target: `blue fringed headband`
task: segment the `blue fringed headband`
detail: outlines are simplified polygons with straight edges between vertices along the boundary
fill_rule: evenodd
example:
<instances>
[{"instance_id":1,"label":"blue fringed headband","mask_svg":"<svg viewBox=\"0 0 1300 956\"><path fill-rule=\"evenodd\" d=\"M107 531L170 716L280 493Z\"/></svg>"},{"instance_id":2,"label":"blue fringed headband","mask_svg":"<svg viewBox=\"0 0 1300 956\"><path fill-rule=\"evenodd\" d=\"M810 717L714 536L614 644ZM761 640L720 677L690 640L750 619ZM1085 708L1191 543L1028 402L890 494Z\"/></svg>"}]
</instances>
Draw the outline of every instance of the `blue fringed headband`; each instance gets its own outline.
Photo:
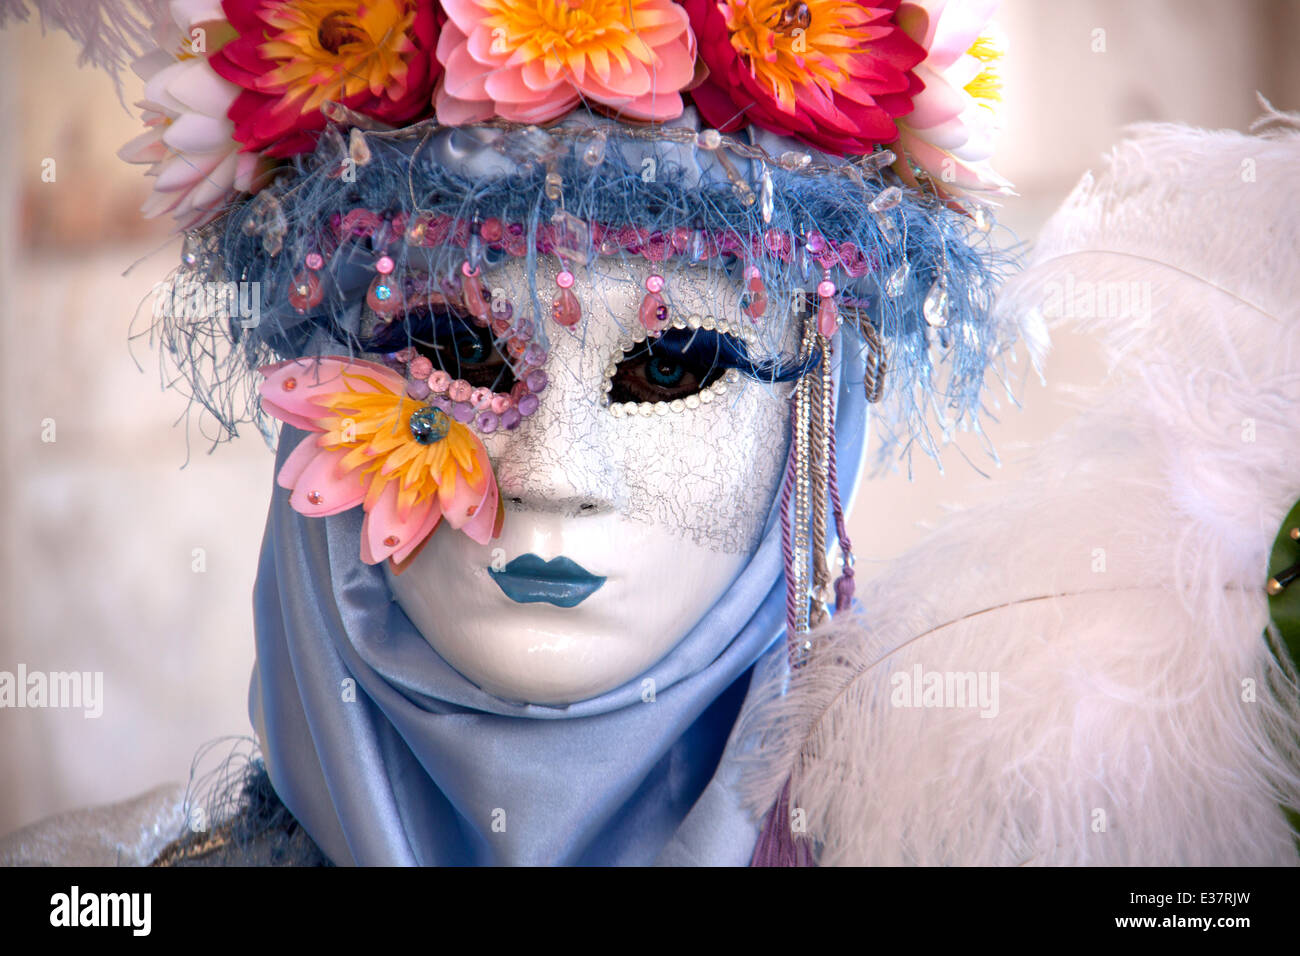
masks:
<instances>
[{"instance_id":1,"label":"blue fringed headband","mask_svg":"<svg viewBox=\"0 0 1300 956\"><path fill-rule=\"evenodd\" d=\"M409 374L418 350L397 348L390 324L417 309L454 312L483 326L512 368L516 394L545 353L548 330L580 319L569 267L611 257L655 262L634 332L652 338L671 326L699 328L705 317L674 314L671 277L680 270L720 271L745 290L741 315L715 318L744 334L749 350L773 356L799 316L835 314L845 328L844 347L864 351L875 376L867 388L888 409L879 434L881 459L914 440L933 453L929 415L938 414L943 428L975 424L985 372L1011 341L989 316L992 294L1006 260L990 249L983 220L893 180L888 150L847 162L815 155L763 133L737 138L688 126L639 128L577 116L552 129L504 124L449 128L426 124L389 132L327 130L314 154L210 226L186 235L182 266L155 304L153 328L177 377L228 438L247 420L270 436L270 424L254 396L254 370L268 362L312 354L372 352L377 327L387 363ZM495 264L520 258L528 275L530 307L500 302L485 282ZM441 376L412 394L458 405ZM555 289L539 288L538 264L547 257L561 266ZM489 428L503 424L486 396L479 397Z\"/></svg>"}]
</instances>

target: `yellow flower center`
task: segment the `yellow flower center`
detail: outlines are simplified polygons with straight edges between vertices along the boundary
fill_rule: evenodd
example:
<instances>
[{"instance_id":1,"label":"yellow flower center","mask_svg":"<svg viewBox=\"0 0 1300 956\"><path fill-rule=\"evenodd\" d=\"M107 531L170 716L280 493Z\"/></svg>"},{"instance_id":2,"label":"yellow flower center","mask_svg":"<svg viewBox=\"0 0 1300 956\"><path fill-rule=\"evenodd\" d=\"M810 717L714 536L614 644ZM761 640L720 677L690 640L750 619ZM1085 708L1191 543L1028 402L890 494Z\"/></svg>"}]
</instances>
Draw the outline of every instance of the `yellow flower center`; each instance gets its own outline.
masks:
<instances>
[{"instance_id":1,"label":"yellow flower center","mask_svg":"<svg viewBox=\"0 0 1300 956\"><path fill-rule=\"evenodd\" d=\"M552 78L562 70L581 76L588 64L603 76L607 74L611 57L625 70L632 58L646 64L654 64L656 57L651 47L638 36L638 26L656 26L664 22L662 14L651 11L646 0L481 0L480 5L488 15L483 22L490 31L492 53L509 56L516 62L541 61Z\"/></svg>"},{"instance_id":2,"label":"yellow flower center","mask_svg":"<svg viewBox=\"0 0 1300 956\"><path fill-rule=\"evenodd\" d=\"M981 105L993 111L1002 98L1002 81L997 69L997 64L1004 52L989 35L980 35L966 53L982 62L984 66L980 71L964 88L967 93Z\"/></svg>"},{"instance_id":3,"label":"yellow flower center","mask_svg":"<svg viewBox=\"0 0 1300 956\"><path fill-rule=\"evenodd\" d=\"M339 101L368 90L376 96L401 87L409 70L403 57L415 49L407 35L416 17L412 0L371 0L363 5L351 0L301 0L280 4L267 21L276 31L259 48L262 54L279 65L263 77L260 85L264 92L281 94L287 102L301 99L300 114L317 110L325 99Z\"/></svg>"},{"instance_id":4,"label":"yellow flower center","mask_svg":"<svg viewBox=\"0 0 1300 956\"><path fill-rule=\"evenodd\" d=\"M853 75L853 58L873 36L869 26L871 17L861 6L839 0L808 0L802 3L783 0L725 0L723 8L732 46L746 62L753 77L768 87L784 112L795 113L795 88L807 84L815 84L827 95Z\"/></svg>"},{"instance_id":5,"label":"yellow flower center","mask_svg":"<svg viewBox=\"0 0 1300 956\"><path fill-rule=\"evenodd\" d=\"M317 400L332 413L315 421L325 431L316 438L321 449L347 452L339 466L343 473L364 465L362 474L372 475L366 502L368 508L378 500L388 482L399 481L399 504L405 508L436 495L442 487L449 496L461 479L478 488L486 478L474 454L474 439L467 426L451 420L446 437L426 445L416 441L409 428L410 415L424 407L424 403L388 391L363 373L345 373L345 377L367 382L381 390L375 392L339 391Z\"/></svg>"}]
</instances>

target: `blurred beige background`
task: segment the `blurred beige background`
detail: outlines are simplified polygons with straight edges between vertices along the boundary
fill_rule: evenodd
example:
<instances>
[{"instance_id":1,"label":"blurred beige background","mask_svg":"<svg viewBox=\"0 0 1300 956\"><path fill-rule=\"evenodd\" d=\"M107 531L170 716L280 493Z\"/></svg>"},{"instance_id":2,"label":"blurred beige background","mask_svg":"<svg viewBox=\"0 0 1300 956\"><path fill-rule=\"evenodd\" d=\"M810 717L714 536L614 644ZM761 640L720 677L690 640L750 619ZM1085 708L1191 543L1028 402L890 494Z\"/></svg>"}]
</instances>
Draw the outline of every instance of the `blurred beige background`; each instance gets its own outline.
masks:
<instances>
[{"instance_id":1,"label":"blurred beige background","mask_svg":"<svg viewBox=\"0 0 1300 956\"><path fill-rule=\"evenodd\" d=\"M3 291L0 392L4 410L0 468L0 669L104 671L105 708L97 721L65 710L0 710L0 834L62 809L125 798L166 780L183 780L198 746L215 737L247 733L246 694L252 658L251 589L273 471L271 454L253 432L211 454L203 437L172 425L186 403L159 388L156 354L141 340L128 352L127 328L153 282L177 261L167 223L140 221L135 210L148 191L140 169L117 161L115 149L138 132L138 118L122 109L111 82L91 69L78 70L72 41L29 24L0 32L0 115L8 142L0 155L0 287ZM1300 109L1300 0L1008 0L1000 20L1011 42L1004 64L1008 124L997 165L1020 189L1001 214L1004 225L1025 240L1132 120L1177 120L1210 127L1246 127L1256 114L1256 89L1284 109ZM986 480L955 454L948 454L945 474L918 458L913 482L898 474L863 485L850 522L865 575L916 541L923 528ZM1097 380L1100 363L1087 340L1058 337L1042 385L1030 374L1022 384L1023 411L1003 405L989 431L1005 463L1000 469L971 452L996 481L1013 474L1026 449L1068 415L1067 386ZM40 178L44 159L55 160L55 182ZM41 441L49 418L57 440ZM140 91L128 77L127 101Z\"/></svg>"}]
</instances>

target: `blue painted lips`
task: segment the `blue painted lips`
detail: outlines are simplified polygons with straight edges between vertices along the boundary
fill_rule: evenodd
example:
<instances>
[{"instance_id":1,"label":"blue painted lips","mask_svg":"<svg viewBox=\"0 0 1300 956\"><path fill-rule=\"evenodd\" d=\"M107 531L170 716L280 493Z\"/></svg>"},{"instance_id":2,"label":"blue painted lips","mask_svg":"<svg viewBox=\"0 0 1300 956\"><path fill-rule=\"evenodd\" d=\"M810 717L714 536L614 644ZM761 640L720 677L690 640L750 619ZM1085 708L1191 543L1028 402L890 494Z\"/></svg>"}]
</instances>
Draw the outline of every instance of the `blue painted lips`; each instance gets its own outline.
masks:
<instances>
[{"instance_id":1,"label":"blue painted lips","mask_svg":"<svg viewBox=\"0 0 1300 956\"><path fill-rule=\"evenodd\" d=\"M602 586L607 578L593 575L575 562L562 556L546 561L534 554L528 553L515 558L501 570L489 569L489 574L508 598L518 603L549 603L559 607L571 608L579 604Z\"/></svg>"}]
</instances>

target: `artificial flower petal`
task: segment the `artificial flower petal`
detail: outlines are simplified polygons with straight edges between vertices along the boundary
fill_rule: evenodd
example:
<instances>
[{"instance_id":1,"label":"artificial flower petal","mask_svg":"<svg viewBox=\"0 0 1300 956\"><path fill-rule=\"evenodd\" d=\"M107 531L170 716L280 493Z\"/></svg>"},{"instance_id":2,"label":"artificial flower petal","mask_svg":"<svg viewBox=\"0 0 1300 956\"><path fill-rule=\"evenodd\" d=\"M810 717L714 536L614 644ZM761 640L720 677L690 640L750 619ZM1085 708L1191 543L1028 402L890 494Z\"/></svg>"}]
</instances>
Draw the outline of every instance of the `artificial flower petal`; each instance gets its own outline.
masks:
<instances>
[{"instance_id":1,"label":"artificial flower petal","mask_svg":"<svg viewBox=\"0 0 1300 956\"><path fill-rule=\"evenodd\" d=\"M314 433L287 457L278 477L281 486L293 488L289 504L308 517L333 514L361 504L366 514L360 548L363 562L374 564L390 558L399 563L408 559L445 516L452 527L461 529L482 544L500 532L499 495L487 451L474 433L442 412L405 395L406 381L392 370L367 361L331 356L315 359L303 358L263 367L262 410L286 423ZM436 417L442 429L436 437L416 430L411 417L418 412Z\"/></svg>"},{"instance_id":2,"label":"artificial flower petal","mask_svg":"<svg viewBox=\"0 0 1300 956\"><path fill-rule=\"evenodd\" d=\"M436 51L446 73L436 92L438 121L448 125L495 116L519 122L539 123L560 117L583 99L624 112L627 104L636 103L636 118L661 122L677 118L682 110L681 90L694 78L695 39L684 11L670 0L596 0L578 5L498 0L453 0L443 6L449 17Z\"/></svg>"}]
</instances>

